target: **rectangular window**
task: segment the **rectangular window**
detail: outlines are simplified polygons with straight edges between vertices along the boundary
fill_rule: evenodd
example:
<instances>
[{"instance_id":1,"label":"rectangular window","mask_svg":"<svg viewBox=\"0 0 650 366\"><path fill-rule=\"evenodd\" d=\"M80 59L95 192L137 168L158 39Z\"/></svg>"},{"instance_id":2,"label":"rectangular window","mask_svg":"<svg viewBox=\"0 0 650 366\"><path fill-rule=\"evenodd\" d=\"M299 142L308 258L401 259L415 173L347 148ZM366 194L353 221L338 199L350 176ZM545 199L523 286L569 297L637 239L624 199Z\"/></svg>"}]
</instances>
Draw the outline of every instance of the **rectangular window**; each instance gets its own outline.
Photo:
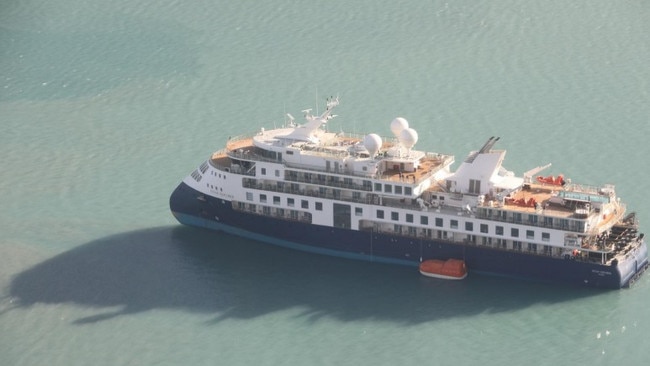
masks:
<instances>
[{"instance_id":1,"label":"rectangular window","mask_svg":"<svg viewBox=\"0 0 650 366\"><path fill-rule=\"evenodd\" d=\"M423 225L428 225L428 216L421 216L420 219L420 223Z\"/></svg>"},{"instance_id":2,"label":"rectangular window","mask_svg":"<svg viewBox=\"0 0 650 366\"><path fill-rule=\"evenodd\" d=\"M411 214L406 214L406 222L411 223L413 223L413 215Z\"/></svg>"},{"instance_id":3,"label":"rectangular window","mask_svg":"<svg viewBox=\"0 0 650 366\"><path fill-rule=\"evenodd\" d=\"M486 224L480 224L480 232L483 233L488 233L488 225Z\"/></svg>"},{"instance_id":4,"label":"rectangular window","mask_svg":"<svg viewBox=\"0 0 650 366\"><path fill-rule=\"evenodd\" d=\"M544 217L544 226L549 227L553 227L553 218L551 217Z\"/></svg>"},{"instance_id":5,"label":"rectangular window","mask_svg":"<svg viewBox=\"0 0 650 366\"><path fill-rule=\"evenodd\" d=\"M260 202L265 203L267 202L267 198L266 194L260 194Z\"/></svg>"},{"instance_id":6,"label":"rectangular window","mask_svg":"<svg viewBox=\"0 0 650 366\"><path fill-rule=\"evenodd\" d=\"M392 193L392 185L386 184L384 186L384 192L387 193Z\"/></svg>"},{"instance_id":7,"label":"rectangular window","mask_svg":"<svg viewBox=\"0 0 650 366\"><path fill-rule=\"evenodd\" d=\"M480 185L481 181L480 180L470 179L470 181L469 192L472 193L476 194L480 194Z\"/></svg>"},{"instance_id":8,"label":"rectangular window","mask_svg":"<svg viewBox=\"0 0 650 366\"><path fill-rule=\"evenodd\" d=\"M450 227L453 229L457 229L458 227L458 220L450 220Z\"/></svg>"},{"instance_id":9,"label":"rectangular window","mask_svg":"<svg viewBox=\"0 0 650 366\"><path fill-rule=\"evenodd\" d=\"M513 249L517 251L521 251L522 249L522 243L518 241L513 241Z\"/></svg>"},{"instance_id":10,"label":"rectangular window","mask_svg":"<svg viewBox=\"0 0 650 366\"><path fill-rule=\"evenodd\" d=\"M542 235L542 241L546 241L546 242L550 241L550 233L547 233L543 232Z\"/></svg>"},{"instance_id":11,"label":"rectangular window","mask_svg":"<svg viewBox=\"0 0 650 366\"><path fill-rule=\"evenodd\" d=\"M290 207L294 207L295 203L295 202L294 198L287 198L287 205Z\"/></svg>"},{"instance_id":12,"label":"rectangular window","mask_svg":"<svg viewBox=\"0 0 650 366\"><path fill-rule=\"evenodd\" d=\"M393 221L397 221L399 220L399 216L398 212L391 212L391 218Z\"/></svg>"},{"instance_id":13,"label":"rectangular window","mask_svg":"<svg viewBox=\"0 0 650 366\"><path fill-rule=\"evenodd\" d=\"M374 191L379 192L383 191L382 190L382 184L380 183L375 183L374 186Z\"/></svg>"},{"instance_id":14,"label":"rectangular window","mask_svg":"<svg viewBox=\"0 0 650 366\"><path fill-rule=\"evenodd\" d=\"M395 194L402 194L402 186L395 186Z\"/></svg>"},{"instance_id":15,"label":"rectangular window","mask_svg":"<svg viewBox=\"0 0 650 366\"><path fill-rule=\"evenodd\" d=\"M526 230L526 238L529 239L534 239L534 231L532 230Z\"/></svg>"},{"instance_id":16,"label":"rectangular window","mask_svg":"<svg viewBox=\"0 0 650 366\"><path fill-rule=\"evenodd\" d=\"M280 197L278 196L273 196L273 204L278 205L280 204Z\"/></svg>"},{"instance_id":17,"label":"rectangular window","mask_svg":"<svg viewBox=\"0 0 650 366\"><path fill-rule=\"evenodd\" d=\"M363 210L362 212L362 208L358 207L356 207L355 210L355 216L362 216Z\"/></svg>"},{"instance_id":18,"label":"rectangular window","mask_svg":"<svg viewBox=\"0 0 650 366\"><path fill-rule=\"evenodd\" d=\"M321 211L323 210L323 206L322 202L316 202L315 204L315 208L317 211Z\"/></svg>"},{"instance_id":19,"label":"rectangular window","mask_svg":"<svg viewBox=\"0 0 650 366\"><path fill-rule=\"evenodd\" d=\"M309 207L309 202L306 200L301 200L301 208L306 209L310 208Z\"/></svg>"},{"instance_id":20,"label":"rectangular window","mask_svg":"<svg viewBox=\"0 0 650 366\"><path fill-rule=\"evenodd\" d=\"M279 170L275 170L275 176L278 177L280 176L280 174Z\"/></svg>"},{"instance_id":21,"label":"rectangular window","mask_svg":"<svg viewBox=\"0 0 650 366\"><path fill-rule=\"evenodd\" d=\"M253 201L253 193L251 192L246 192L246 200L249 201Z\"/></svg>"},{"instance_id":22,"label":"rectangular window","mask_svg":"<svg viewBox=\"0 0 650 366\"><path fill-rule=\"evenodd\" d=\"M435 221L435 226L438 227L443 227L443 219L441 218L436 218Z\"/></svg>"},{"instance_id":23,"label":"rectangular window","mask_svg":"<svg viewBox=\"0 0 650 366\"><path fill-rule=\"evenodd\" d=\"M518 237L519 235L519 229L517 228L511 228L511 236L514 237Z\"/></svg>"},{"instance_id":24,"label":"rectangular window","mask_svg":"<svg viewBox=\"0 0 650 366\"><path fill-rule=\"evenodd\" d=\"M473 223L471 222L465 222L465 230L468 231L473 231Z\"/></svg>"},{"instance_id":25,"label":"rectangular window","mask_svg":"<svg viewBox=\"0 0 650 366\"><path fill-rule=\"evenodd\" d=\"M404 187L404 195L409 196L413 195L412 194L412 188L410 187Z\"/></svg>"},{"instance_id":26,"label":"rectangular window","mask_svg":"<svg viewBox=\"0 0 650 366\"><path fill-rule=\"evenodd\" d=\"M527 246L529 248L527 248L529 252L533 252L533 253L537 252L537 245L533 243L528 243Z\"/></svg>"},{"instance_id":27,"label":"rectangular window","mask_svg":"<svg viewBox=\"0 0 650 366\"><path fill-rule=\"evenodd\" d=\"M384 211L382 210L377 210L376 213L377 218L382 219L384 218Z\"/></svg>"},{"instance_id":28,"label":"rectangular window","mask_svg":"<svg viewBox=\"0 0 650 366\"><path fill-rule=\"evenodd\" d=\"M261 168L261 173L262 175L266 175L266 168Z\"/></svg>"},{"instance_id":29,"label":"rectangular window","mask_svg":"<svg viewBox=\"0 0 650 366\"><path fill-rule=\"evenodd\" d=\"M495 231L497 236L498 235L504 235L504 230L503 226L496 226Z\"/></svg>"}]
</instances>

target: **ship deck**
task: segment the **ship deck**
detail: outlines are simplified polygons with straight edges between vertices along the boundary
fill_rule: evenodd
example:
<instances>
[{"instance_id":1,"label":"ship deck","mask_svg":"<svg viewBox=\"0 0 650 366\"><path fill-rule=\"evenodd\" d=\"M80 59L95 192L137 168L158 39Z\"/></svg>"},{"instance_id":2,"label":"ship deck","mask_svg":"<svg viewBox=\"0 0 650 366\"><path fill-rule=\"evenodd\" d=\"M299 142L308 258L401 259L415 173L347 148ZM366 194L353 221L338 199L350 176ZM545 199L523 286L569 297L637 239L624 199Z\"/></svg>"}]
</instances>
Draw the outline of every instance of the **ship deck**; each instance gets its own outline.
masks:
<instances>
[{"instance_id":1,"label":"ship deck","mask_svg":"<svg viewBox=\"0 0 650 366\"><path fill-rule=\"evenodd\" d=\"M402 172L398 169L388 169L384 170L379 179L395 183L399 182L411 184L416 184L428 177L434 172L443 167L453 162L453 156L431 153L427 153L419 162L418 169L411 172ZM248 138L232 139L228 141L226 148L215 152L211 157L212 164L217 167L229 167L231 163L231 156L248 160L253 160L268 161L269 159L256 153L257 148L253 142L253 138L249 137ZM302 154L321 154L328 150L340 154L347 151L345 148L362 140L350 137L341 137L338 144L324 146L317 151L303 150ZM394 145L390 142L383 142L382 147L383 151L387 150Z\"/></svg>"}]
</instances>

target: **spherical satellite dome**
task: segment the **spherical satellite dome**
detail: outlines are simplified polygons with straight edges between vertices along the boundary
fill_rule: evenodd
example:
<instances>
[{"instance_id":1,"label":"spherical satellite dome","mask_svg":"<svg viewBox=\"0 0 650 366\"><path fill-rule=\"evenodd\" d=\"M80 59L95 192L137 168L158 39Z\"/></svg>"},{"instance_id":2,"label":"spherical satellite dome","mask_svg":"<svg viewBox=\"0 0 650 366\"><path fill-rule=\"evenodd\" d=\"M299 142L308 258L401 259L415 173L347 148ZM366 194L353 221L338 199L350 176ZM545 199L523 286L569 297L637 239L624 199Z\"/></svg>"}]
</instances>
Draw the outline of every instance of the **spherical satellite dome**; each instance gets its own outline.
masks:
<instances>
[{"instance_id":1,"label":"spherical satellite dome","mask_svg":"<svg viewBox=\"0 0 650 366\"><path fill-rule=\"evenodd\" d=\"M405 147L409 149L411 148L417 143L418 137L417 131L411 128L407 128L403 130L402 130L399 136L399 140L401 144Z\"/></svg>"},{"instance_id":2,"label":"spherical satellite dome","mask_svg":"<svg viewBox=\"0 0 650 366\"><path fill-rule=\"evenodd\" d=\"M369 134L364 137L363 143L366 149L369 153L371 157L374 157L377 153L382 145L382 141L380 136L376 134Z\"/></svg>"},{"instance_id":3,"label":"spherical satellite dome","mask_svg":"<svg viewBox=\"0 0 650 366\"><path fill-rule=\"evenodd\" d=\"M391 123L390 128L392 132L395 136L399 138L401 132L409 127L408 121L401 117L399 117L394 119Z\"/></svg>"}]
</instances>

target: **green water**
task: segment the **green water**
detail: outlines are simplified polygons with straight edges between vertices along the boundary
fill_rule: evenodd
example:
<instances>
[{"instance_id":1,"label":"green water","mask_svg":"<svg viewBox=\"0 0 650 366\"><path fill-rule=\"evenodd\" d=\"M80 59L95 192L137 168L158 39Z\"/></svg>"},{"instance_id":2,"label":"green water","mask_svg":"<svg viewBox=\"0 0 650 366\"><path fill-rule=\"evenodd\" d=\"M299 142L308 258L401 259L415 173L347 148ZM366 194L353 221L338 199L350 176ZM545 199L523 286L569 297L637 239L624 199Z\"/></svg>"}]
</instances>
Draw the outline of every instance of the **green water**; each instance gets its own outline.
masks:
<instances>
[{"instance_id":1,"label":"green water","mask_svg":"<svg viewBox=\"0 0 650 366\"><path fill-rule=\"evenodd\" d=\"M458 162L490 136L501 136L498 147L509 150L504 166L518 174L550 162L554 165L545 172L588 184L615 183L618 195L638 214L644 232L650 222L647 167L650 106L650 8L645 1L529 1L455 2L315 1L226 2L222 1L7 1L0 6L0 363L4 365L308 365L312 364L433 365L625 365L647 362L650 350L649 326L650 276L645 276L630 290L605 292L474 276L460 283L432 281L407 268L360 263L293 252L234 237L180 227L168 211L168 195L182 179L231 136L281 124L287 111L295 116L331 95L341 95L341 104L330 128L389 135L389 121L401 115L420 133L417 148L455 154Z\"/></svg>"}]
</instances>

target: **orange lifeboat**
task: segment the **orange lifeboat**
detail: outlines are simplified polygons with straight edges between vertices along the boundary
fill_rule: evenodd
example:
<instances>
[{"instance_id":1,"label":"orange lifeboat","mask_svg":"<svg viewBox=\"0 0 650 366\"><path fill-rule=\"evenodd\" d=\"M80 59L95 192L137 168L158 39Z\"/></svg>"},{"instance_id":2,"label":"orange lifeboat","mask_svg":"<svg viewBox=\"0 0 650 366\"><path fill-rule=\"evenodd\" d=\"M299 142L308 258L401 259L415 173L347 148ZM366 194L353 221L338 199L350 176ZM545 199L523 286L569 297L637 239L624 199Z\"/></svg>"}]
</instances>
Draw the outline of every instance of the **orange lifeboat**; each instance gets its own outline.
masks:
<instances>
[{"instance_id":1,"label":"orange lifeboat","mask_svg":"<svg viewBox=\"0 0 650 366\"><path fill-rule=\"evenodd\" d=\"M467 276L467 272L464 260L454 259L443 260L429 259L420 263L419 268L421 274L425 276L443 279L447 279L458 280L463 279Z\"/></svg>"},{"instance_id":2,"label":"orange lifeboat","mask_svg":"<svg viewBox=\"0 0 650 366\"><path fill-rule=\"evenodd\" d=\"M540 176L535 177L539 183L558 186L563 186L565 183L563 175L558 175L557 177L551 176L544 177Z\"/></svg>"}]
</instances>

